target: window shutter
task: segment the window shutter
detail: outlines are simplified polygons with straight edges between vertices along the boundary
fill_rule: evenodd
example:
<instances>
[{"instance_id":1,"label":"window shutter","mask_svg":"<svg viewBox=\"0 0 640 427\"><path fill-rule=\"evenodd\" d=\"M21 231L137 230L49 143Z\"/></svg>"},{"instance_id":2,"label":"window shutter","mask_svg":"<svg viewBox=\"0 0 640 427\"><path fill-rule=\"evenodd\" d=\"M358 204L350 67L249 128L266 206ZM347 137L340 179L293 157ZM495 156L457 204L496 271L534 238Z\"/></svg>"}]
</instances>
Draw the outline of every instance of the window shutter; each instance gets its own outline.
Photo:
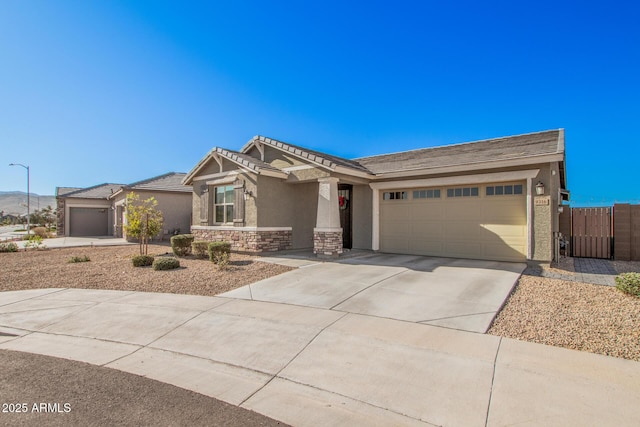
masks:
<instances>
[{"instance_id":1,"label":"window shutter","mask_svg":"<svg viewBox=\"0 0 640 427\"><path fill-rule=\"evenodd\" d=\"M202 185L200 188L200 221L201 225L208 225L209 200L209 191L207 185Z\"/></svg>"}]
</instances>

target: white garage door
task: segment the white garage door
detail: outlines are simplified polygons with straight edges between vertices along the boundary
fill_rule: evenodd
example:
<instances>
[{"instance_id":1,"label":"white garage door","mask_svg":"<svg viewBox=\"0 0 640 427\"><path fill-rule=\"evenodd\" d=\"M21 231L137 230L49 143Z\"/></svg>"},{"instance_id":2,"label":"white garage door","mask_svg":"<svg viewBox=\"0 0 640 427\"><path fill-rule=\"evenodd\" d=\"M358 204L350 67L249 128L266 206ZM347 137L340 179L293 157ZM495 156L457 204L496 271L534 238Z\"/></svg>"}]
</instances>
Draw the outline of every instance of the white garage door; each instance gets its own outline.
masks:
<instances>
[{"instance_id":1,"label":"white garage door","mask_svg":"<svg viewBox=\"0 0 640 427\"><path fill-rule=\"evenodd\" d=\"M451 187L425 188L381 191L380 197L380 250L386 252L462 258L513 261L522 261L526 259L527 228L525 182L500 183Z\"/></svg>"}]
</instances>

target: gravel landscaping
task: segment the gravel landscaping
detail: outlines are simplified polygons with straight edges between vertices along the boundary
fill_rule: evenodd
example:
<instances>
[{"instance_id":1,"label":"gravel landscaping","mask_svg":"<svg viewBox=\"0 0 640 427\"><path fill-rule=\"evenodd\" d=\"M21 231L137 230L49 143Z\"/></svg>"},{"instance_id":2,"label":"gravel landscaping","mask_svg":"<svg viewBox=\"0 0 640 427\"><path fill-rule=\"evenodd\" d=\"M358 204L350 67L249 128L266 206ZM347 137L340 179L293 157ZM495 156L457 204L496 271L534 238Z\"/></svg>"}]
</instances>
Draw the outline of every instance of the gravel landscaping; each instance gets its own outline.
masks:
<instances>
[{"instance_id":1,"label":"gravel landscaping","mask_svg":"<svg viewBox=\"0 0 640 427\"><path fill-rule=\"evenodd\" d=\"M236 254L232 254L228 268L220 271L216 265L208 260L197 259L191 256L179 258L181 267L175 270L155 271L150 267L132 267L131 257L139 253L137 244L129 246L89 247L21 251L16 253L0 253L0 291L5 291L41 288L69 288L102 289L188 294L210 296L222 293L290 270L293 268L275 264L257 261L255 256ZM163 255L171 253L171 247L163 245L149 245L149 255ZM88 256L91 261L70 263L72 257L82 258Z\"/></svg>"},{"instance_id":2,"label":"gravel landscaping","mask_svg":"<svg viewBox=\"0 0 640 427\"><path fill-rule=\"evenodd\" d=\"M595 285L529 275L525 271L514 290L487 333L511 338L640 361L640 298L627 295L610 286ZM612 263L618 272L639 271L640 262L617 262ZM555 269L566 273L567 264Z\"/></svg>"}]
</instances>

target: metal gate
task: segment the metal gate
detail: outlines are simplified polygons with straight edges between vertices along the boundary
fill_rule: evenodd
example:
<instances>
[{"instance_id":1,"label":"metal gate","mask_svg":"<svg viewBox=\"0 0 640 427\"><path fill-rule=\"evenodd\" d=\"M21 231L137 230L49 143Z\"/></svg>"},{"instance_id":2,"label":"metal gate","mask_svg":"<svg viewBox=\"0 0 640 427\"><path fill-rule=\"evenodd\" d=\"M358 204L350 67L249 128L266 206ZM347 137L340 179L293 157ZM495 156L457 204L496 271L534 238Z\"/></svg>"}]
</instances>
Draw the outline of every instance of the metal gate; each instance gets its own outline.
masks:
<instances>
[{"instance_id":1,"label":"metal gate","mask_svg":"<svg viewBox=\"0 0 640 427\"><path fill-rule=\"evenodd\" d=\"M610 259L612 255L612 238L613 234L612 230L611 211L611 207L605 207L601 208L571 208L572 252L574 257L581 257Z\"/></svg>"}]
</instances>

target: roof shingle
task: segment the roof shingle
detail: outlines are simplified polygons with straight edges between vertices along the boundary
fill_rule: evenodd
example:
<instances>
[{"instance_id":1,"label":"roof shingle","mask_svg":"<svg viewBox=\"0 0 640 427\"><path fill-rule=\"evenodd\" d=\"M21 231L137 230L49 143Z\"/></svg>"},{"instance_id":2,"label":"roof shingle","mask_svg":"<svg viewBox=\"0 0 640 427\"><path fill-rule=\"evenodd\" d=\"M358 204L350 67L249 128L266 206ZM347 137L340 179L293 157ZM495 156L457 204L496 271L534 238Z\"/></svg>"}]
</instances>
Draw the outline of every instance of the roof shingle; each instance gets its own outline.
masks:
<instances>
[{"instance_id":1,"label":"roof shingle","mask_svg":"<svg viewBox=\"0 0 640 427\"><path fill-rule=\"evenodd\" d=\"M445 146L421 149L354 159L358 163L375 174L381 174L402 171L423 169L488 162L500 160L507 160L554 154L564 153L564 143L561 137L562 130L551 130L542 132L498 138Z\"/></svg>"}]
</instances>

